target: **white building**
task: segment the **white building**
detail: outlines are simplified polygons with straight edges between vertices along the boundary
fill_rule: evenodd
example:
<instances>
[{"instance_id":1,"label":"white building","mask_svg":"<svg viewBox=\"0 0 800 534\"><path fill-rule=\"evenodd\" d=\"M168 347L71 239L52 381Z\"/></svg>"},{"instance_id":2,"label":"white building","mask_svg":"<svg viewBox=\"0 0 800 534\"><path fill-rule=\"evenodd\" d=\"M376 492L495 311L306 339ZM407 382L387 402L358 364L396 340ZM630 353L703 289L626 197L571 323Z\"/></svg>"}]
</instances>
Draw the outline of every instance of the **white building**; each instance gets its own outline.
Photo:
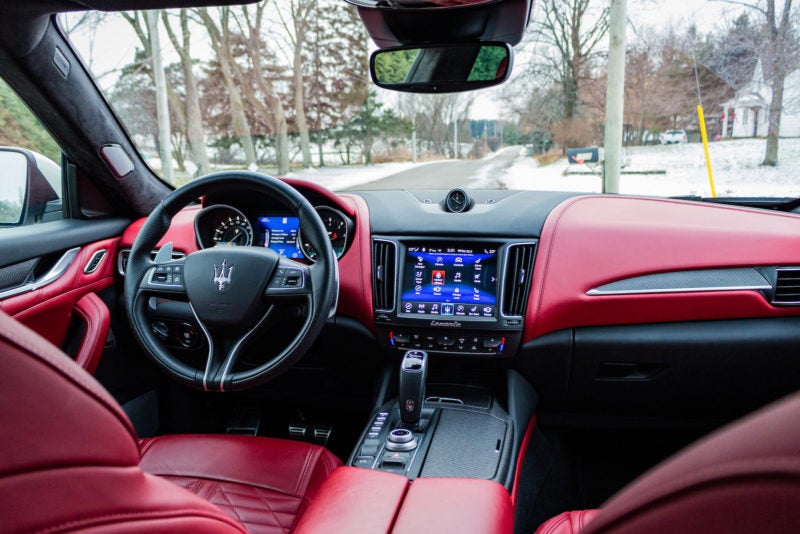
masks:
<instances>
[{"instance_id":1,"label":"white building","mask_svg":"<svg viewBox=\"0 0 800 534\"><path fill-rule=\"evenodd\" d=\"M761 61L759 60L754 71L752 80L738 90L734 98L723 105L722 120L722 136L735 138L766 137L768 132L769 112L772 96L771 82L765 80ZM784 102L780 133L780 137L800 137L800 69L788 75L784 85Z\"/></svg>"}]
</instances>

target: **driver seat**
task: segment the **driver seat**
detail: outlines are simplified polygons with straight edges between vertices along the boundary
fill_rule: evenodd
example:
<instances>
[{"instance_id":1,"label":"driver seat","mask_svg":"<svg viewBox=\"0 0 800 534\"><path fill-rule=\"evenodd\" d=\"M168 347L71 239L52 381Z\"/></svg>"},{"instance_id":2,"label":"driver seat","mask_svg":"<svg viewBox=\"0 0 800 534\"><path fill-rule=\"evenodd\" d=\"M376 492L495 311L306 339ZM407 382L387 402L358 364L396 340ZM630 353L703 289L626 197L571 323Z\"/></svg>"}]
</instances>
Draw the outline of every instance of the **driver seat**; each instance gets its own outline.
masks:
<instances>
[{"instance_id":1,"label":"driver seat","mask_svg":"<svg viewBox=\"0 0 800 534\"><path fill-rule=\"evenodd\" d=\"M341 462L327 450L317 445L276 439L221 435L175 435L139 441L123 410L102 386L56 347L0 311L0 501L0 515L3 519L3 532L61 531L124 532L291 532L322 483Z\"/></svg>"}]
</instances>

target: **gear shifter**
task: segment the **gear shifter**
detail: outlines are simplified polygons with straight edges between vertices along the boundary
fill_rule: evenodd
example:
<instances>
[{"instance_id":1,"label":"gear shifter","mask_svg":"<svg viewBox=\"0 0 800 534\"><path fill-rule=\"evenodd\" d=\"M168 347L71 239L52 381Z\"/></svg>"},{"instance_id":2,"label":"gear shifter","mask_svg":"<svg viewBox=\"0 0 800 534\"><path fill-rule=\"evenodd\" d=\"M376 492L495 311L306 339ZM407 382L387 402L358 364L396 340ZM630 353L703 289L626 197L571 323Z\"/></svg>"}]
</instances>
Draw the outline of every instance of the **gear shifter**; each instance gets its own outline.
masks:
<instances>
[{"instance_id":1,"label":"gear shifter","mask_svg":"<svg viewBox=\"0 0 800 534\"><path fill-rule=\"evenodd\" d=\"M406 351L400 366L399 383L399 407L403 424L413 429L417 427L420 419L425 393L425 385L427 374L427 353L419 350Z\"/></svg>"}]
</instances>

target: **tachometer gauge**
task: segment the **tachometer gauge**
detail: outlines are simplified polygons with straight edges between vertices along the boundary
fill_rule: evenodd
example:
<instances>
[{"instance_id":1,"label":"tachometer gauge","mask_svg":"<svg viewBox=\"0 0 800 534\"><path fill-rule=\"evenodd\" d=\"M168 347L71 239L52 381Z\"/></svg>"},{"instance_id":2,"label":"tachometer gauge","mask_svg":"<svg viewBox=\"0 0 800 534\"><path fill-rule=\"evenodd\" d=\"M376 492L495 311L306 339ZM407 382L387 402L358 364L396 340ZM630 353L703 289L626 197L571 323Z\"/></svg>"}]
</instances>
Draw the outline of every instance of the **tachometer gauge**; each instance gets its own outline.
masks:
<instances>
[{"instance_id":1,"label":"tachometer gauge","mask_svg":"<svg viewBox=\"0 0 800 534\"><path fill-rule=\"evenodd\" d=\"M248 246L253 244L253 230L251 225L247 218L240 213L236 214L232 214L220 220L215 227L212 239L214 246Z\"/></svg>"},{"instance_id":2,"label":"tachometer gauge","mask_svg":"<svg viewBox=\"0 0 800 534\"><path fill-rule=\"evenodd\" d=\"M337 259L341 257L344 253L351 224L349 218L339 211L335 209L327 207L319 207L315 208L321 219L329 237L334 253ZM302 252L308 260L315 261L317 253L313 246L306 240L301 230L299 237Z\"/></svg>"},{"instance_id":3,"label":"tachometer gauge","mask_svg":"<svg viewBox=\"0 0 800 534\"><path fill-rule=\"evenodd\" d=\"M248 219L242 212L235 208L227 205L220 204L210 206L201 211L195 220L195 231L201 248L207 248L219 246L249 246L253 244L254 236L252 225Z\"/></svg>"}]
</instances>

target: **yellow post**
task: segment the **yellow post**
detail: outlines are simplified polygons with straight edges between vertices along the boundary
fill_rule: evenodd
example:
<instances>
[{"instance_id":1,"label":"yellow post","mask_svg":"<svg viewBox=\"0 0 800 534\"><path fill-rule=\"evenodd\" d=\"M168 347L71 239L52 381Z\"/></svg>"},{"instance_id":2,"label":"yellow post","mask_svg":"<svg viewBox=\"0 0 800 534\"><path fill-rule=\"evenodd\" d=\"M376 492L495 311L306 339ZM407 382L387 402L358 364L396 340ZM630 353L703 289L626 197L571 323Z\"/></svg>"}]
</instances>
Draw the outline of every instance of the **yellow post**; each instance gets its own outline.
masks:
<instances>
[{"instance_id":1,"label":"yellow post","mask_svg":"<svg viewBox=\"0 0 800 534\"><path fill-rule=\"evenodd\" d=\"M716 193L711 162L710 160L709 147L704 113L702 105L697 106L701 134L705 155L706 162L711 190L712 198L716 198Z\"/></svg>"}]
</instances>

